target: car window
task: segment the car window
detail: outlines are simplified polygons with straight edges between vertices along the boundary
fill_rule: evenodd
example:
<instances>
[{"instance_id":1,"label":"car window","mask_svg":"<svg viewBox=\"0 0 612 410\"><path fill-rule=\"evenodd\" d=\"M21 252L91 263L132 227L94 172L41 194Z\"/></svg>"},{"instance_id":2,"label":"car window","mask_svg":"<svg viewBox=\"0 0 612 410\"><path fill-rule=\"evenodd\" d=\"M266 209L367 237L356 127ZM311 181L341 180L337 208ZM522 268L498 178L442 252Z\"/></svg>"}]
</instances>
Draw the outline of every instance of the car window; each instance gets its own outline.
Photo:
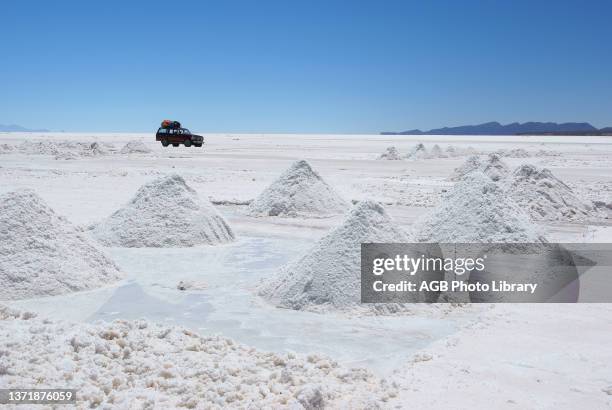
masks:
<instances>
[{"instance_id":1,"label":"car window","mask_svg":"<svg viewBox=\"0 0 612 410\"><path fill-rule=\"evenodd\" d=\"M167 133L167 130L163 128L160 128L158 131L158 133Z\"/></svg>"}]
</instances>

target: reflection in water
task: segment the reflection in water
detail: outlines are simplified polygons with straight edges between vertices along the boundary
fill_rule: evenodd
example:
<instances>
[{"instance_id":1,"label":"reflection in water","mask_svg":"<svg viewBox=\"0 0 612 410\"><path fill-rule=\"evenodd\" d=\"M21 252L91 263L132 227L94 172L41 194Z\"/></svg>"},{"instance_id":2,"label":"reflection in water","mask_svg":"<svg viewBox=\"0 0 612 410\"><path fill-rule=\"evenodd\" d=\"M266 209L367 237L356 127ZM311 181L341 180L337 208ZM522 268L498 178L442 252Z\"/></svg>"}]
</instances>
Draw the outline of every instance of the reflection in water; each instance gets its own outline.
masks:
<instances>
[{"instance_id":1,"label":"reflection in water","mask_svg":"<svg viewBox=\"0 0 612 410\"><path fill-rule=\"evenodd\" d=\"M190 327L196 326L204 320L211 312L212 306L205 302L205 296L197 294L189 294L175 303L171 303L147 294L138 283L133 282L118 288L106 303L100 307L98 311L87 320L91 322L98 320L111 321L118 318L131 320L142 319L161 321L174 321L176 317L181 317L181 323Z\"/></svg>"}]
</instances>

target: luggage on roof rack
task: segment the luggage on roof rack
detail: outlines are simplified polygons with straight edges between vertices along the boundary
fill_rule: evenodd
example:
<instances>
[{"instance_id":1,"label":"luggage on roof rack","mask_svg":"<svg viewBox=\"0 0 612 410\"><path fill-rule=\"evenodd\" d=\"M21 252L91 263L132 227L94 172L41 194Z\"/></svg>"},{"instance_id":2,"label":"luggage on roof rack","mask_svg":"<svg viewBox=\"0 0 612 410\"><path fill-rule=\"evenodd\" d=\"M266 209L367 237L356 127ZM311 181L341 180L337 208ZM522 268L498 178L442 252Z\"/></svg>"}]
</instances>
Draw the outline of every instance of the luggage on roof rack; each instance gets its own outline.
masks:
<instances>
[{"instance_id":1,"label":"luggage on roof rack","mask_svg":"<svg viewBox=\"0 0 612 410\"><path fill-rule=\"evenodd\" d=\"M176 121L167 120L163 120L161 124L162 129L163 128L167 128L176 129L181 128L181 126L180 122Z\"/></svg>"}]
</instances>

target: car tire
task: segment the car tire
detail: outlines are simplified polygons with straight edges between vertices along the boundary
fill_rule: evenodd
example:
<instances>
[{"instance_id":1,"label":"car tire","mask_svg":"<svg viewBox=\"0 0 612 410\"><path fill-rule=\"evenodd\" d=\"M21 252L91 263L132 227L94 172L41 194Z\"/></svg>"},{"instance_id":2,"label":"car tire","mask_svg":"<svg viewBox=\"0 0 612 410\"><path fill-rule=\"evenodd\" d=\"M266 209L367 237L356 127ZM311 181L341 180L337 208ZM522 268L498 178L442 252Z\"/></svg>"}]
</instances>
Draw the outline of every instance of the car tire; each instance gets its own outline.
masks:
<instances>
[{"instance_id":1,"label":"car tire","mask_svg":"<svg viewBox=\"0 0 612 410\"><path fill-rule=\"evenodd\" d=\"M167 147L169 144L170 143L166 140L162 140L161 143L163 147Z\"/></svg>"},{"instance_id":2,"label":"car tire","mask_svg":"<svg viewBox=\"0 0 612 410\"><path fill-rule=\"evenodd\" d=\"M186 147L190 147L192 144L190 140L185 140L184 142L184 146Z\"/></svg>"},{"instance_id":3,"label":"car tire","mask_svg":"<svg viewBox=\"0 0 612 410\"><path fill-rule=\"evenodd\" d=\"M197 147L202 147L202 143L195 143L194 146Z\"/></svg>"}]
</instances>

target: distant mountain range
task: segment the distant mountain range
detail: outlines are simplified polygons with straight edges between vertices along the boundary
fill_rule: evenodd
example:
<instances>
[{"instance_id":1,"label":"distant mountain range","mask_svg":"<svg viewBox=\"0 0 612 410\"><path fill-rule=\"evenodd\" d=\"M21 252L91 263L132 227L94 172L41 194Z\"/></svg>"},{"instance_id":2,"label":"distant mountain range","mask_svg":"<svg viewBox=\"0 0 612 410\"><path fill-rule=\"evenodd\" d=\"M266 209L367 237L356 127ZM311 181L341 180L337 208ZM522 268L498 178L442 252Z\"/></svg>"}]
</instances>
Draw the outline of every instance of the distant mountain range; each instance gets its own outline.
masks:
<instances>
[{"instance_id":1,"label":"distant mountain range","mask_svg":"<svg viewBox=\"0 0 612 410\"><path fill-rule=\"evenodd\" d=\"M16 124L6 125L0 124L0 132L49 132L49 130L45 129L29 129Z\"/></svg>"},{"instance_id":2,"label":"distant mountain range","mask_svg":"<svg viewBox=\"0 0 612 410\"><path fill-rule=\"evenodd\" d=\"M503 125L498 122L489 122L484 124L441 128L424 131L417 129L399 132L381 132L382 135L518 135L523 134L554 135L612 135L612 127L608 127L599 129L586 122L576 123L532 122L520 123L517 122Z\"/></svg>"}]
</instances>

